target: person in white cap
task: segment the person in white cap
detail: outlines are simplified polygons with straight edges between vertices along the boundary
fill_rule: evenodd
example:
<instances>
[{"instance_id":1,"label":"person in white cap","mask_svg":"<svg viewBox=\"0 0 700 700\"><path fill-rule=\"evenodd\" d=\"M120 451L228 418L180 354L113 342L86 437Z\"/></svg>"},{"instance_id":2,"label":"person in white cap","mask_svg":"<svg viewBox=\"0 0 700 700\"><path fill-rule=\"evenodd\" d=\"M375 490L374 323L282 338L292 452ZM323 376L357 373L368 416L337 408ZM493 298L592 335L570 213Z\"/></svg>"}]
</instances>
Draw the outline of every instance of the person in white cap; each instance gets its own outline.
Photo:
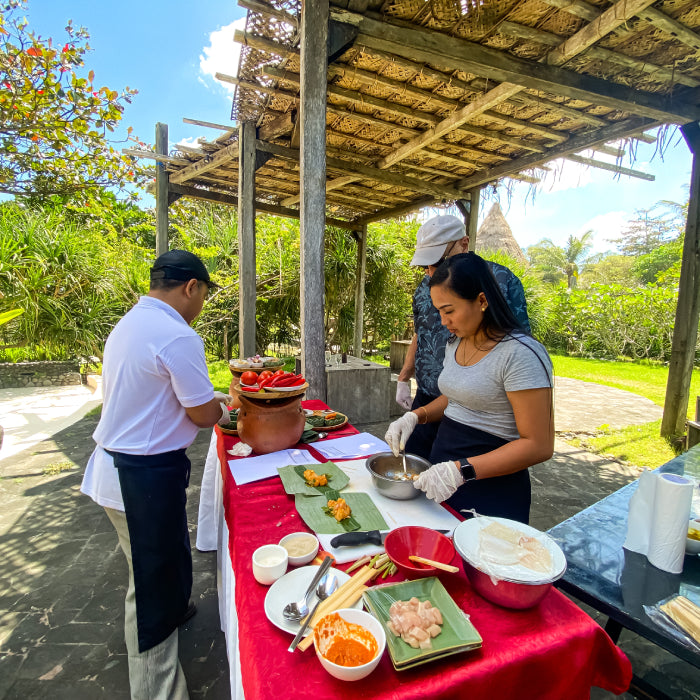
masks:
<instances>
[{"instance_id":1,"label":"person in white cap","mask_svg":"<svg viewBox=\"0 0 700 700\"><path fill-rule=\"evenodd\" d=\"M443 368L445 349L450 334L441 322L439 313L432 304L429 289L429 281L438 266L449 257L468 251L469 239L463 222L460 218L450 215L440 215L430 219L418 229L415 253L410 265L424 268L426 273L413 297L414 333L404 364L398 376L396 401L405 410L414 410L429 403L439 396L438 378ZM487 265L494 276L521 329L529 333L530 327L522 282L506 267L487 260ZM428 459L439 427L439 421L418 426L411 436L406 446L406 451ZM413 376L418 387L414 399L411 395L410 381Z\"/></svg>"}]
</instances>

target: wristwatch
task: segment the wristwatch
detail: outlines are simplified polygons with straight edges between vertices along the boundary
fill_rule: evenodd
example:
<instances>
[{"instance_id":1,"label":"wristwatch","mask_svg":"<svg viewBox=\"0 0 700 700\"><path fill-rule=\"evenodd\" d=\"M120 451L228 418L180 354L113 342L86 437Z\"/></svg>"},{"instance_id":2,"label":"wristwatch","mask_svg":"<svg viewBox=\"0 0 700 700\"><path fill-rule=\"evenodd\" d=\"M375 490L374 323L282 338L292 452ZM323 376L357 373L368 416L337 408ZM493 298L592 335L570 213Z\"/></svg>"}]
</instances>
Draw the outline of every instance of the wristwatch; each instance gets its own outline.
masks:
<instances>
[{"instance_id":1,"label":"wristwatch","mask_svg":"<svg viewBox=\"0 0 700 700\"><path fill-rule=\"evenodd\" d=\"M477 479L476 476L475 470L472 464L465 458L461 458L463 459L457 460L460 472L465 482Z\"/></svg>"}]
</instances>

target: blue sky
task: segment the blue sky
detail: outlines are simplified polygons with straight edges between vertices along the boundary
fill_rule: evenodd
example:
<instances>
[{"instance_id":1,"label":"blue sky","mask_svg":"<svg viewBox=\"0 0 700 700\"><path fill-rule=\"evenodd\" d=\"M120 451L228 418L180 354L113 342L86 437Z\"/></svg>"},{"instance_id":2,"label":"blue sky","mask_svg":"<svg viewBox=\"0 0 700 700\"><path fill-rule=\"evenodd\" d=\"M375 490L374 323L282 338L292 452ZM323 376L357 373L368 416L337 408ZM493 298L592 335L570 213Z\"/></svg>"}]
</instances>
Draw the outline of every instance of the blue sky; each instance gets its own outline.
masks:
<instances>
[{"instance_id":1,"label":"blue sky","mask_svg":"<svg viewBox=\"0 0 700 700\"><path fill-rule=\"evenodd\" d=\"M230 123L232 87L214 79L215 71L236 75L237 47L232 41L234 26L241 28L245 13L233 0L153 0L109 2L102 0L29 0L27 16L33 31L58 41L65 39L64 27L68 19L89 29L92 52L87 56L86 67L95 71L95 83L119 90L127 86L139 91L125 113L123 127L132 126L136 135L148 144L153 142L156 121L168 123L171 147L180 142L194 143L199 136L212 140L221 132L182 123L183 117L223 124ZM524 248L546 237L561 245L570 234L577 235L593 228L596 253L613 248L609 242L638 209L649 208L658 200L686 201L692 159L679 131L671 137L662 157L654 146L638 145L635 164L631 164L629 152L622 164L657 176L653 183L588 168L569 162L559 162L532 198L531 187L518 182L510 196L504 187L487 192L480 216L485 216L494 197L498 198L518 243ZM595 159L612 161L610 157L596 154Z\"/></svg>"}]
</instances>

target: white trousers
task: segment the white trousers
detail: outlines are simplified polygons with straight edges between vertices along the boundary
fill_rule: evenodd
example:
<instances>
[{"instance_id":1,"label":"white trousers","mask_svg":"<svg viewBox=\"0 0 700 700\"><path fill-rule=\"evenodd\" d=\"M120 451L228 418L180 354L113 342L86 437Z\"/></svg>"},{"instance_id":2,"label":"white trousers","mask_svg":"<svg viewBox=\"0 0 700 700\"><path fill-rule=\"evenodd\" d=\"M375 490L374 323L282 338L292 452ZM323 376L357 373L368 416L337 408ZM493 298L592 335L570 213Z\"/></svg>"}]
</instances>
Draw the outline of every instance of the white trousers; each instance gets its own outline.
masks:
<instances>
[{"instance_id":1,"label":"white trousers","mask_svg":"<svg viewBox=\"0 0 700 700\"><path fill-rule=\"evenodd\" d=\"M113 509L105 508L108 517L117 531L119 542L127 560L129 571L129 582L125 602L125 639L127 647L131 700L189 700L185 677L178 658L178 632L177 628L166 640L141 654L138 649L138 637L135 592L130 539L125 512Z\"/></svg>"}]
</instances>

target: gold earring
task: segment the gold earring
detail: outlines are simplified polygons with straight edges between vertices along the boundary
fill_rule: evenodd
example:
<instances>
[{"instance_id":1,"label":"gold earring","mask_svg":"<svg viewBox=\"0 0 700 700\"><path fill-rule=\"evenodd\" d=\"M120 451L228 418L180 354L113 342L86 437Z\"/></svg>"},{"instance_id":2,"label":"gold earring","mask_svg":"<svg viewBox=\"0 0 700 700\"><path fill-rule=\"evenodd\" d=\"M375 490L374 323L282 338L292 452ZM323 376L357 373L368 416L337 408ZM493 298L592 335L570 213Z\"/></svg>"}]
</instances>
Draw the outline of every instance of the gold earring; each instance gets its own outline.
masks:
<instances>
[{"instance_id":1,"label":"gold earring","mask_svg":"<svg viewBox=\"0 0 700 700\"><path fill-rule=\"evenodd\" d=\"M482 312L485 312L486 308L485 306L482 306L481 309Z\"/></svg>"}]
</instances>

